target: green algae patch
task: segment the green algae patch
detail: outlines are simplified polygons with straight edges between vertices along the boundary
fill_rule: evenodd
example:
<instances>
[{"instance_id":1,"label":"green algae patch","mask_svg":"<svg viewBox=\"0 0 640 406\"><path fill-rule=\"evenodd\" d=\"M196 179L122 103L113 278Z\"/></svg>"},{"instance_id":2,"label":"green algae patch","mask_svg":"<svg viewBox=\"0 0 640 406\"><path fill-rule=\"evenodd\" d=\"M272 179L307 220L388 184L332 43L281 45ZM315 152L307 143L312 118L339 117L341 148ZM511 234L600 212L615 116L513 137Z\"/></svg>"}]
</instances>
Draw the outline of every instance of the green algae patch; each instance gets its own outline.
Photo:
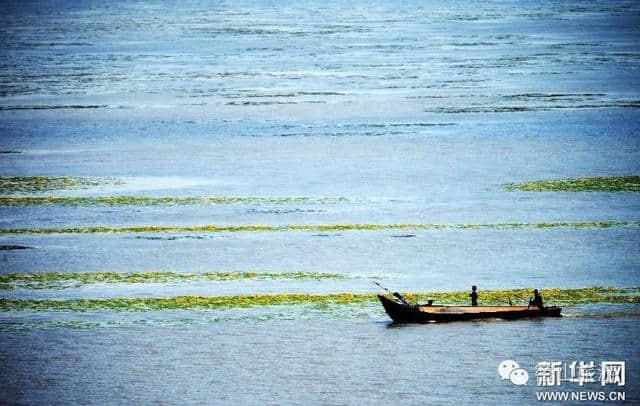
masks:
<instances>
[{"instance_id":1,"label":"green algae patch","mask_svg":"<svg viewBox=\"0 0 640 406\"><path fill-rule=\"evenodd\" d=\"M514 191L564 191L577 192L592 191L615 192L640 192L640 176L624 176L620 177L596 177L572 178L549 180L543 180L521 183L510 183L505 186L507 190Z\"/></svg>"},{"instance_id":2,"label":"green algae patch","mask_svg":"<svg viewBox=\"0 0 640 406\"><path fill-rule=\"evenodd\" d=\"M235 196L167 196L163 197L119 195L115 196L95 196L91 197L73 196L24 196L0 197L0 206L42 206L46 205L67 206L122 206L126 205L139 206L169 206L192 205L223 204L288 205L317 205L334 204L348 202L348 199L340 197L333 198L329 197L320 198L302 197L267 197Z\"/></svg>"},{"instance_id":3,"label":"green algae patch","mask_svg":"<svg viewBox=\"0 0 640 406\"><path fill-rule=\"evenodd\" d=\"M635 220L621 221L604 220L603 221L565 222L550 222L528 223L511 222L506 223L470 224L361 224L289 225L207 225L185 226L176 225L158 226L154 225L121 227L99 226L48 228L22 228L0 229L0 234L64 234L77 233L81 234L90 233L148 233L171 232L202 232L206 233L229 232L263 232L286 231L356 231L389 230L402 230L409 229L413 230L468 229L513 229L536 228L540 229L551 228L599 228L622 227L638 227L640 222Z\"/></svg>"},{"instance_id":4,"label":"green algae patch","mask_svg":"<svg viewBox=\"0 0 640 406\"><path fill-rule=\"evenodd\" d=\"M375 293L346 293L322 294L291 293L215 296L189 296L144 298L70 299L57 300L53 299L18 299L0 298L0 311L117 311L136 312L166 310L183 310L198 309L211 310L286 305L311 305L322 308L340 305L366 305L378 301ZM640 288L594 287L566 289L556 288L540 290L547 304L572 305L602 303L640 303ZM510 299L515 303L521 303L533 295L533 289L521 289L480 291L479 302L486 305L506 304ZM419 293L405 293L406 297L412 301L434 300L438 304L469 304L468 292L464 291L449 292Z\"/></svg>"},{"instance_id":5,"label":"green algae patch","mask_svg":"<svg viewBox=\"0 0 640 406\"><path fill-rule=\"evenodd\" d=\"M640 287L628 288L606 287L586 287L569 289L555 288L543 289L539 290L546 304L575 305L601 303L640 303ZM533 288L524 289L496 290L480 291L478 300L480 304L489 305L504 305L511 300L514 304L527 302L529 298L533 297ZM420 302L433 299L435 303L451 304L469 304L469 292L465 291L456 292L420 293L407 293L406 297L413 302Z\"/></svg>"},{"instance_id":6,"label":"green algae patch","mask_svg":"<svg viewBox=\"0 0 640 406\"><path fill-rule=\"evenodd\" d=\"M279 305L317 304L350 304L360 302L371 302L376 296L372 294L362 294L344 293L325 295L303 294L266 294L219 296L187 296L152 298L120 298L98 299L69 299L63 300L45 299L41 300L29 299L14 299L0 298L0 311L24 310L37 311L91 311L102 310L135 312L140 311L169 310L208 309L209 310Z\"/></svg>"},{"instance_id":7,"label":"green algae patch","mask_svg":"<svg viewBox=\"0 0 640 406\"><path fill-rule=\"evenodd\" d=\"M97 186L123 184L121 180L111 177L66 177L22 176L20 177L0 177L0 194L29 193L38 193L55 190L76 189L85 189Z\"/></svg>"},{"instance_id":8,"label":"green algae patch","mask_svg":"<svg viewBox=\"0 0 640 406\"><path fill-rule=\"evenodd\" d=\"M30 330L35 328L40 329L54 329L58 328L81 329L90 329L103 327L103 323L78 320L50 320L46 321L26 322L5 322L0 324L0 331L13 331Z\"/></svg>"},{"instance_id":9,"label":"green algae patch","mask_svg":"<svg viewBox=\"0 0 640 406\"><path fill-rule=\"evenodd\" d=\"M91 272L69 273L53 272L31 273L13 273L0 276L0 289L6 290L19 289L60 289L98 283L154 283L200 281L219 281L256 279L260 280L331 279L348 279L347 275L333 273L307 272L298 271L294 272L259 272L255 271L233 272L182 273L159 271L155 272Z\"/></svg>"}]
</instances>

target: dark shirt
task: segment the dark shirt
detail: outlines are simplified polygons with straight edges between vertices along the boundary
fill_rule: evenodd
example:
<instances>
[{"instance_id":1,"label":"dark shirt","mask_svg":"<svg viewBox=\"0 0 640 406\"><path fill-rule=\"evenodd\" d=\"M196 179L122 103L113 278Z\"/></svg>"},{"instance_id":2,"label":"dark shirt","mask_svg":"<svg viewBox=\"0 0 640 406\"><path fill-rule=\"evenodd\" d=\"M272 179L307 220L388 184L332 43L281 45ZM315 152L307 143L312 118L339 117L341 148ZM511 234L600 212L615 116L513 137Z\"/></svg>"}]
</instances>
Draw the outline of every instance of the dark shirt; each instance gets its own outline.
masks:
<instances>
[{"instance_id":1,"label":"dark shirt","mask_svg":"<svg viewBox=\"0 0 640 406\"><path fill-rule=\"evenodd\" d=\"M531 300L530 304L538 307L541 309L544 307L543 302L543 301L540 295L536 295L538 296L534 296L533 300Z\"/></svg>"},{"instance_id":2,"label":"dark shirt","mask_svg":"<svg viewBox=\"0 0 640 406\"><path fill-rule=\"evenodd\" d=\"M478 296L477 292L473 292L469 295L471 298L471 302L472 306L476 306L478 305L477 300Z\"/></svg>"}]
</instances>

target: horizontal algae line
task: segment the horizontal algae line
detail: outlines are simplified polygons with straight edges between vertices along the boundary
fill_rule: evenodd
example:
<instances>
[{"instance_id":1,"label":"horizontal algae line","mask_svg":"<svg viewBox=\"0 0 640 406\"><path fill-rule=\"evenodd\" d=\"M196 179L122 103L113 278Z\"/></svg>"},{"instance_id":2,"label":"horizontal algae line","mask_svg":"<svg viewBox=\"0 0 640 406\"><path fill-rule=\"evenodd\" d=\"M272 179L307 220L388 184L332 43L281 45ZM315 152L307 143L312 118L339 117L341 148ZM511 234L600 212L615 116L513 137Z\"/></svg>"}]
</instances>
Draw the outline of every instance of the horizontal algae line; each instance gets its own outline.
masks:
<instances>
[{"instance_id":1,"label":"horizontal algae line","mask_svg":"<svg viewBox=\"0 0 640 406\"><path fill-rule=\"evenodd\" d=\"M97 311L101 310L134 312L139 311L205 309L215 310L219 309L242 308L277 305L315 305L319 306L338 305L358 305L374 303L377 299L374 293L295 294L290 292L281 294L264 294L217 296L188 296L149 298L129 298L125 297L102 299L18 299L0 298L0 311ZM569 289L545 289L540 291L546 302L567 305L598 303L640 303L640 288L594 287ZM533 289L516 289L512 290L501 290L481 291L479 301L484 304L505 304L511 299L517 302L533 295ZM424 293L407 293L408 300L419 301L431 299L437 303L458 304L468 303L468 291L456 291L454 292Z\"/></svg>"},{"instance_id":2,"label":"horizontal algae line","mask_svg":"<svg viewBox=\"0 0 640 406\"><path fill-rule=\"evenodd\" d=\"M348 198L338 197L313 198L309 197L262 197L240 196L169 196L161 197L116 195L118 196L96 196L88 197L66 196L50 196L0 197L0 206L37 206L48 205L71 206L112 206L125 205L148 206L173 205L231 204L265 204L276 205L299 204L333 204L349 202Z\"/></svg>"},{"instance_id":3,"label":"horizontal algae line","mask_svg":"<svg viewBox=\"0 0 640 406\"><path fill-rule=\"evenodd\" d=\"M38 193L52 190L75 189L85 189L98 186L107 185L119 185L125 183L121 180L113 177L79 177L63 176L59 177L43 176L15 176L11 177L0 177L0 194L23 193Z\"/></svg>"},{"instance_id":4,"label":"horizontal algae line","mask_svg":"<svg viewBox=\"0 0 640 406\"><path fill-rule=\"evenodd\" d=\"M120 227L98 226L52 228L22 228L0 229L0 234L57 234L80 233L143 233L166 232L259 232L282 231L338 231L361 230L396 230L411 229L415 230L422 229L428 230L433 229L510 229L533 228L543 229L552 228L598 228L621 227L638 227L640 222L635 220L623 221L607 221L561 222L520 223L515 222L505 223L471 224L335 224L313 225L284 225L280 226L260 225L232 225L168 226L140 226Z\"/></svg>"},{"instance_id":5,"label":"horizontal algae line","mask_svg":"<svg viewBox=\"0 0 640 406\"><path fill-rule=\"evenodd\" d=\"M574 192L593 191L616 192L628 191L633 192L640 192L640 176L622 176L618 177L593 177L544 180L520 183L510 183L505 185L506 189L512 191L567 191Z\"/></svg>"},{"instance_id":6,"label":"horizontal algae line","mask_svg":"<svg viewBox=\"0 0 640 406\"><path fill-rule=\"evenodd\" d=\"M306 272L299 271L291 272L259 272L255 271L235 272L219 272L185 273L158 271L156 272L81 272L73 273L51 272L29 273L13 273L0 275L0 289L9 290L18 288L33 289L47 289L64 288L86 284L97 283L153 283L191 281L204 281L208 280L219 281L253 279L280 280L309 279L345 279L354 278L347 275L334 273Z\"/></svg>"}]
</instances>

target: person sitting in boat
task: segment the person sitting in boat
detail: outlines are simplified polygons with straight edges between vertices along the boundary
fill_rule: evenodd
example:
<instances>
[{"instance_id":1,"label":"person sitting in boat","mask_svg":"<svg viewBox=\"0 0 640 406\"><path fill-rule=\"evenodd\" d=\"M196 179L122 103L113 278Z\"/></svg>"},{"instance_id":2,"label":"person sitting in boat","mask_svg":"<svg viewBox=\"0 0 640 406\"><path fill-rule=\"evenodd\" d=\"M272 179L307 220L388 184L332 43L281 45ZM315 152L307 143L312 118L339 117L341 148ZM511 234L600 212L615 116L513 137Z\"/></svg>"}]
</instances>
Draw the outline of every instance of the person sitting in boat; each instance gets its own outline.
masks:
<instances>
[{"instance_id":1,"label":"person sitting in boat","mask_svg":"<svg viewBox=\"0 0 640 406\"><path fill-rule=\"evenodd\" d=\"M474 284L472 287L472 291L469 296L471 297L471 305L474 306L478 306L478 302L477 301L478 297L477 288Z\"/></svg>"},{"instance_id":2,"label":"person sitting in boat","mask_svg":"<svg viewBox=\"0 0 640 406\"><path fill-rule=\"evenodd\" d=\"M393 292L393 296L397 298L400 302L406 305L410 305L410 302L401 294L397 292Z\"/></svg>"},{"instance_id":3,"label":"person sitting in boat","mask_svg":"<svg viewBox=\"0 0 640 406\"><path fill-rule=\"evenodd\" d=\"M529 304L531 306L535 306L541 309L545 308L544 307L542 298L537 289L534 289L534 298L532 299L530 299Z\"/></svg>"}]
</instances>

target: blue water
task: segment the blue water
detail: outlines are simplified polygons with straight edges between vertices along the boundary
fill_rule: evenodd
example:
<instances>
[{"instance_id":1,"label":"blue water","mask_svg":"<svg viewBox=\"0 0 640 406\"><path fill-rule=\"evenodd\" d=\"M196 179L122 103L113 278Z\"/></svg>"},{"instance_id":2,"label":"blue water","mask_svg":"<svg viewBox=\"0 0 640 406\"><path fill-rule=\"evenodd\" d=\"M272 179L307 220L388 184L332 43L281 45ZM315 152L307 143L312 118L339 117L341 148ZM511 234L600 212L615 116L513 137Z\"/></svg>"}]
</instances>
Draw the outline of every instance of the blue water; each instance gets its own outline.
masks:
<instances>
[{"instance_id":1,"label":"blue water","mask_svg":"<svg viewBox=\"0 0 640 406\"><path fill-rule=\"evenodd\" d=\"M640 173L640 4L632 1L518 1L286 2L282 1L178 2L4 1L0 15L0 176L116 176L123 183L41 193L65 196L222 196L311 198L309 203L151 206L64 206L0 207L0 228L85 226L400 223L464 224L639 220L639 193L509 192L505 183L568 177L636 175ZM627 400L639 401L638 308L631 304L567 308L568 317L559 320L470 323L388 328L388 318L376 304L332 311L302 306L208 311L114 312L1 312L0 317L0 403L104 403L340 404L401 402L411 404L528 404L535 400L535 381L522 388L500 381L495 369L501 360L515 358L532 374L538 361L627 361ZM218 233L0 235L0 246L29 246L29 250L0 250L0 272L168 271L181 272L330 272L346 275L345 279L202 281L140 284L96 284L57 289L0 290L0 297L37 298L145 297L298 292L374 292L373 278L397 290L434 291L527 287L640 286L640 229L634 226L597 229L305 231Z\"/></svg>"}]
</instances>

